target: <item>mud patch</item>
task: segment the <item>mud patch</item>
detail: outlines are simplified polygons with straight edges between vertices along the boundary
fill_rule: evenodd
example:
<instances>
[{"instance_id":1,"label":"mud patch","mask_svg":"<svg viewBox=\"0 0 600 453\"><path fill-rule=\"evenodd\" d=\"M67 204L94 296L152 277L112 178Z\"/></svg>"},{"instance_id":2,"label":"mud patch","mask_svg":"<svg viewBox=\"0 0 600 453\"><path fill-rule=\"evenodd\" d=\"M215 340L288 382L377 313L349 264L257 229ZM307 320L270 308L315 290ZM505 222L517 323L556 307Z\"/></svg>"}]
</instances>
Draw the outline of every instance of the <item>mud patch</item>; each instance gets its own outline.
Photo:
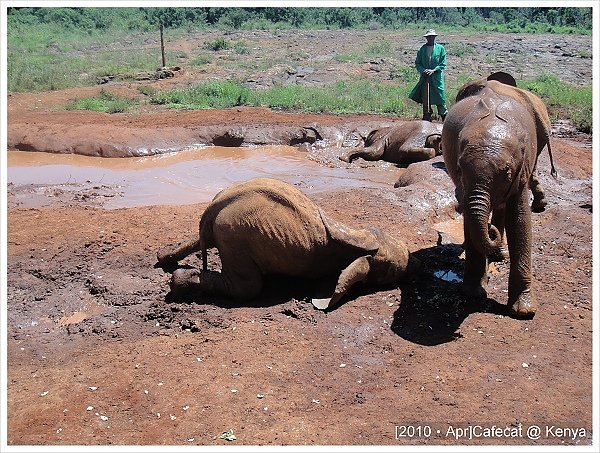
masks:
<instances>
[{"instance_id":1,"label":"mud patch","mask_svg":"<svg viewBox=\"0 0 600 453\"><path fill-rule=\"evenodd\" d=\"M257 177L272 177L288 182L312 193L328 190L334 187L389 187L395 177L394 168L386 167L375 173L358 168L348 172L340 166L325 166L316 160L306 159L306 154L293 147L268 146L264 147L211 147L143 158L97 158L86 156L12 151L8 153L9 202L14 206L27 207L42 207L53 203L66 204L79 202L89 205L101 205L107 208L115 208L159 204L185 204L210 201L216 193L234 183ZM311 152L315 155L322 155L328 151L316 149Z\"/></svg>"}]
</instances>

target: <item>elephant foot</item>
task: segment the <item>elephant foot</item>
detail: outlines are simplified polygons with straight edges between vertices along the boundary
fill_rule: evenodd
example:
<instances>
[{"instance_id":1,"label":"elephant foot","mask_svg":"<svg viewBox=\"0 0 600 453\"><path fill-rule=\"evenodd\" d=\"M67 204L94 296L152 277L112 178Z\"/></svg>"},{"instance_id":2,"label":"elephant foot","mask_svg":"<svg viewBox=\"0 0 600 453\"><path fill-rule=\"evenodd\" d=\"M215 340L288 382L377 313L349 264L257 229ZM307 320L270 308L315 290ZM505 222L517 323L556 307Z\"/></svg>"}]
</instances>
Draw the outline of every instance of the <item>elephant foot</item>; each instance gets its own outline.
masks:
<instances>
[{"instance_id":1,"label":"elephant foot","mask_svg":"<svg viewBox=\"0 0 600 453\"><path fill-rule=\"evenodd\" d=\"M531 294L530 290L526 290L521 293L513 300L509 301L508 305L509 311L513 316L521 318L531 318L534 316L537 309L537 304L535 300Z\"/></svg>"},{"instance_id":2,"label":"elephant foot","mask_svg":"<svg viewBox=\"0 0 600 453\"><path fill-rule=\"evenodd\" d=\"M540 213L544 211L547 205L547 201L545 196L543 197L538 199L534 198L534 199L531 206L531 211L535 213Z\"/></svg>"},{"instance_id":3,"label":"elephant foot","mask_svg":"<svg viewBox=\"0 0 600 453\"><path fill-rule=\"evenodd\" d=\"M479 284L471 284L464 282L462 286L462 293L467 297L473 299L483 299L487 298L487 293L483 286Z\"/></svg>"},{"instance_id":4,"label":"elephant foot","mask_svg":"<svg viewBox=\"0 0 600 453\"><path fill-rule=\"evenodd\" d=\"M506 245L505 245L496 250L496 251L492 252L488 257L489 262L501 262L505 261L509 259L509 254L508 249Z\"/></svg>"},{"instance_id":5,"label":"elephant foot","mask_svg":"<svg viewBox=\"0 0 600 453\"><path fill-rule=\"evenodd\" d=\"M170 283L171 296L180 296L199 289L201 272L195 269L178 269L173 272Z\"/></svg>"}]
</instances>

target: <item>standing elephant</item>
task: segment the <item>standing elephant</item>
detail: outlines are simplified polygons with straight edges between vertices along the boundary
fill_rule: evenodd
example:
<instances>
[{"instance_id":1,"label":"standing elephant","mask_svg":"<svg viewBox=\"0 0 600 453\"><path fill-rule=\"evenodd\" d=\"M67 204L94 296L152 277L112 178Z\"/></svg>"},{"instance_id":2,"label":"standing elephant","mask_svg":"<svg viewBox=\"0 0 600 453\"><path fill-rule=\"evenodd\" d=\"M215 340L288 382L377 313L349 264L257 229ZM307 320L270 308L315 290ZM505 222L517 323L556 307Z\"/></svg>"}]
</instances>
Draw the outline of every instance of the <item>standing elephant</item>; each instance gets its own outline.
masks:
<instances>
[{"instance_id":1,"label":"standing elephant","mask_svg":"<svg viewBox=\"0 0 600 453\"><path fill-rule=\"evenodd\" d=\"M254 298L262 289L263 275L276 273L294 276L317 277L339 275L334 293L330 299L313 299L313 305L320 309L328 309L336 305L351 286L360 281L384 285L393 284L416 273L420 266L419 261L411 255L404 243L375 229L354 229L330 218L304 194L289 184L269 178L258 178L229 187L217 194L201 216L199 230L199 238L179 246L160 251L157 255L159 265L173 264L196 251L202 251L203 271L179 269L174 272L171 281L172 294L190 290L198 290L243 300ZM218 248L222 264L222 272L207 271L207 248Z\"/></svg>"},{"instance_id":2,"label":"standing elephant","mask_svg":"<svg viewBox=\"0 0 600 453\"><path fill-rule=\"evenodd\" d=\"M457 102L448 113L442 134L442 146L445 163L449 174L457 188L457 195L464 217L464 242L465 252L464 291L469 296L486 297L487 257L498 252L503 243L504 229L506 231L510 261L508 304L510 312L517 316L534 316L537 305L531 291L531 245L532 241L531 214L528 204L528 187L534 171L539 151L537 138L536 119L524 105L513 97L498 93L490 87L484 87L476 93ZM491 225L487 224L492 213Z\"/></svg>"},{"instance_id":3,"label":"standing elephant","mask_svg":"<svg viewBox=\"0 0 600 453\"><path fill-rule=\"evenodd\" d=\"M546 107L541 99L537 96L529 91L517 88L515 79L509 74L502 72L496 72L486 78L468 82L460 88L456 98L456 103L465 98L480 93L482 89L487 88L498 94L510 97L523 105L534 119L537 142L537 154L539 155L546 146L547 146L551 164L551 173L554 178L557 174L554 166L550 143L551 125ZM547 202L543 188L534 171L529 184L534 197L531 208L534 212L540 212L545 209Z\"/></svg>"},{"instance_id":4,"label":"standing elephant","mask_svg":"<svg viewBox=\"0 0 600 453\"><path fill-rule=\"evenodd\" d=\"M374 130L368 135L362 149L353 151L339 158L346 162L350 162L354 159L360 157L366 160L373 161L381 159L396 164L407 164L427 160L441 154L440 148L442 124L419 120L401 122L395 125Z\"/></svg>"}]
</instances>

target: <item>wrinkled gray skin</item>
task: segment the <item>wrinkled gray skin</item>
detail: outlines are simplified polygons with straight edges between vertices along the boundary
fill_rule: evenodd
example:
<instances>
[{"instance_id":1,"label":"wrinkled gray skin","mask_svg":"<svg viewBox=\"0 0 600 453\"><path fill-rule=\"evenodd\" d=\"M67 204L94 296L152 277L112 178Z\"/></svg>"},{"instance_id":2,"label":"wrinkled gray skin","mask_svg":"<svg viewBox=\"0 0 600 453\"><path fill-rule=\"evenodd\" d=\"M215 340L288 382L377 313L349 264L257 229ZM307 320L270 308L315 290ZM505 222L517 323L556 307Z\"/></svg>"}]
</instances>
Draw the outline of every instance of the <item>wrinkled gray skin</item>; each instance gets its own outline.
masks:
<instances>
[{"instance_id":1,"label":"wrinkled gray skin","mask_svg":"<svg viewBox=\"0 0 600 453\"><path fill-rule=\"evenodd\" d=\"M352 151L345 155L339 156L342 161L349 162L359 157L369 161L382 160L397 164L407 164L427 160L441 154L440 147L442 124L419 120L399 122L393 126L380 128L371 132L366 139L364 148Z\"/></svg>"},{"instance_id":2,"label":"wrinkled gray skin","mask_svg":"<svg viewBox=\"0 0 600 453\"><path fill-rule=\"evenodd\" d=\"M445 163L449 174L457 188L457 197L461 205L464 218L465 253L464 290L467 295L477 297L486 297L487 271L487 257L498 252L503 242L503 236L506 231L510 261L508 300L509 311L515 316L534 316L537 306L531 291L531 244L532 240L531 221L531 211L528 205L528 187L539 155L535 119L528 109L512 97L499 94L486 86L475 94L460 101L451 108L446 118L442 135L442 146ZM487 225L492 213L492 225Z\"/></svg>"},{"instance_id":3,"label":"wrinkled gray skin","mask_svg":"<svg viewBox=\"0 0 600 453\"><path fill-rule=\"evenodd\" d=\"M365 230L351 228L326 216L312 201L296 188L284 182L267 178L258 178L229 187L217 194L200 219L199 238L187 243L160 251L157 255L159 265L173 264L196 251L202 251L204 270L177 269L172 275L171 290L173 294L191 291L203 291L242 300L252 299L260 293L263 283L263 275L276 273L285 275L310 277L339 276L334 294L329 299L313 299L313 305L320 309L333 308L353 284L362 281L383 285L394 284L416 273L420 267L419 261L411 255L404 243L375 229ZM218 248L222 264L221 272L207 271L207 248Z\"/></svg>"}]
</instances>

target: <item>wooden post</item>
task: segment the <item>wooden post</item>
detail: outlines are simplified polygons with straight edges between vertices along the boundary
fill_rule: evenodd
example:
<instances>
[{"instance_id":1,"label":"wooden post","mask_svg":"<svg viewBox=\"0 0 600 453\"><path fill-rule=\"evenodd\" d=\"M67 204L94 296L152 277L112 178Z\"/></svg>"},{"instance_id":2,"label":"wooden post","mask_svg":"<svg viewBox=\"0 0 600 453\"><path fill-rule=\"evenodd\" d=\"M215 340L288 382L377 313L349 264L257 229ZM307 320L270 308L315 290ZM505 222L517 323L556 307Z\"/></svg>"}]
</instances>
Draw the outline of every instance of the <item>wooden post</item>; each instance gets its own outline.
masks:
<instances>
[{"instance_id":1,"label":"wooden post","mask_svg":"<svg viewBox=\"0 0 600 453\"><path fill-rule=\"evenodd\" d=\"M161 46L162 64L162 68L166 67L165 55L164 48L164 42L163 33L164 27L162 23L160 25L160 34Z\"/></svg>"}]
</instances>

